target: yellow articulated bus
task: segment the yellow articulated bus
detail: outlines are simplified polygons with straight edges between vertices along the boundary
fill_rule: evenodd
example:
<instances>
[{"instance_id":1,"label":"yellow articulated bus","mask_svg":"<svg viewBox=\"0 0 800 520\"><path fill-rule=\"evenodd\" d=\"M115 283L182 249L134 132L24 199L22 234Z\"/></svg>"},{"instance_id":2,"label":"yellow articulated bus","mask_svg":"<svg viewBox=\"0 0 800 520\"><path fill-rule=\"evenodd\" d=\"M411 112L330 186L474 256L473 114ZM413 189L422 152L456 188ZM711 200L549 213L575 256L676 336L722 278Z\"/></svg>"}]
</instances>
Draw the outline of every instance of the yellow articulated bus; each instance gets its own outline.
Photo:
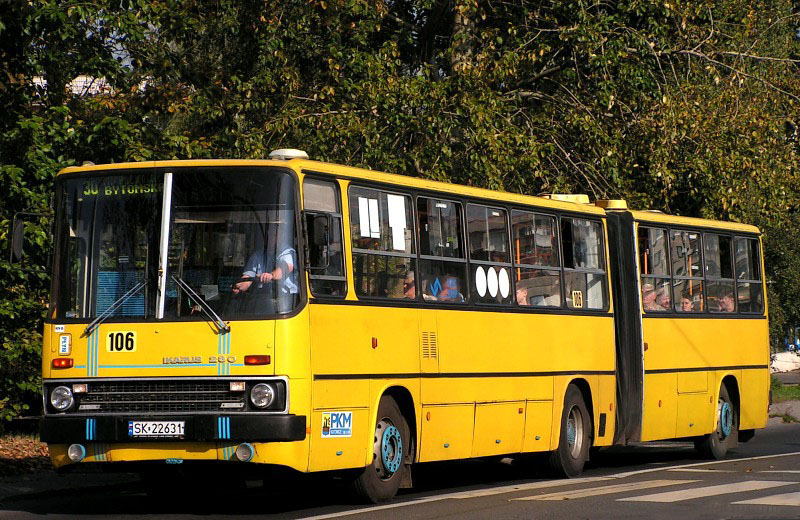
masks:
<instances>
[{"instance_id":1,"label":"yellow articulated bus","mask_svg":"<svg viewBox=\"0 0 800 520\"><path fill-rule=\"evenodd\" d=\"M67 168L56 181L56 241L51 305L44 333L43 372L44 415L39 430L58 468L163 472L167 465L210 463L237 471L278 466L302 472L336 471L353 476L354 488L368 501L384 501L411 484L410 468L414 463L549 451L549 463L560 476L580 475L591 448L654 439L692 438L709 456L718 457L766 423L769 380L766 307L760 237L755 227L628 210L622 201L589 202L585 196L531 197L453 185L312 161L298 150L278 150L267 160L167 161Z\"/></svg>"}]
</instances>

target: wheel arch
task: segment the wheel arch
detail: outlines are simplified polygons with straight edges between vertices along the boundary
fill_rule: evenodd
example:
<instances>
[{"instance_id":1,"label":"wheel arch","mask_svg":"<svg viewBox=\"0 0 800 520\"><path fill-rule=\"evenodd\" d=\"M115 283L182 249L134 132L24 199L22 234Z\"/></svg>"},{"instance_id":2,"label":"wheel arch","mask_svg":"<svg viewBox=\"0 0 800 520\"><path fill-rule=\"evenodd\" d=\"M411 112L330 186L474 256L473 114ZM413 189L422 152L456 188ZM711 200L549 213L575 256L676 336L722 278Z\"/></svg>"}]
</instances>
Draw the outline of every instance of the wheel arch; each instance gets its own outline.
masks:
<instances>
[{"instance_id":1,"label":"wheel arch","mask_svg":"<svg viewBox=\"0 0 800 520\"><path fill-rule=\"evenodd\" d=\"M590 433L591 431L591 441L593 441L595 437L595 426L596 422L595 417L595 410L592 395L591 387L588 381L582 377L571 380L570 385L575 385L580 391L584 400L589 416L591 424Z\"/></svg>"},{"instance_id":2,"label":"wheel arch","mask_svg":"<svg viewBox=\"0 0 800 520\"><path fill-rule=\"evenodd\" d=\"M729 374L723 377L720 388L724 385L730 398L733 402L737 416L736 417L737 425L740 424L741 406L741 398L740 394L739 383L735 375ZM714 427L716 428L717 415L715 412L715 422Z\"/></svg>"},{"instance_id":3,"label":"wheel arch","mask_svg":"<svg viewBox=\"0 0 800 520\"><path fill-rule=\"evenodd\" d=\"M415 403L411 391L406 387L399 385L393 385L387 387L377 395L377 398L374 403L374 412L371 417L371 425L374 425L377 419L377 414L380 401L383 397L389 397L393 398L408 424L411 444L408 462L415 462L417 457L418 429L418 423Z\"/></svg>"},{"instance_id":4,"label":"wheel arch","mask_svg":"<svg viewBox=\"0 0 800 520\"><path fill-rule=\"evenodd\" d=\"M589 415L590 425L589 431L590 433L590 443L593 443L595 436L595 425L596 425L594 405L592 395L591 385L588 380L582 377L577 377L570 380L562 387L564 391L559 395L561 404L558 415L554 413L550 449L555 449L559 446L561 431L561 419L563 412L563 406L567 391L570 386L574 386L580 391ZM555 413L555 401L554 403L554 411Z\"/></svg>"}]
</instances>

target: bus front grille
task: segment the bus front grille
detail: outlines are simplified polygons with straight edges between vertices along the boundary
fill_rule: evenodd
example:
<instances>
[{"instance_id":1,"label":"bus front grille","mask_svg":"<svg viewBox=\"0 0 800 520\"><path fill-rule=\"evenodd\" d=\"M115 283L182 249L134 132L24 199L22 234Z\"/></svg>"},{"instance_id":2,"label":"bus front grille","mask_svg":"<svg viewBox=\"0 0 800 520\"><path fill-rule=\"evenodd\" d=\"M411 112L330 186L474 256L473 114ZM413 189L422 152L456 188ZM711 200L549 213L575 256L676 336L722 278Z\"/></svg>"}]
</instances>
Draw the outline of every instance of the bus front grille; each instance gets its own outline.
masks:
<instances>
[{"instance_id":1,"label":"bus front grille","mask_svg":"<svg viewBox=\"0 0 800 520\"><path fill-rule=\"evenodd\" d=\"M245 392L231 392L229 381L102 381L88 384L88 391L80 397L80 410L104 413L134 412L145 413L174 412L208 412L224 410L229 411L245 410Z\"/></svg>"}]
</instances>

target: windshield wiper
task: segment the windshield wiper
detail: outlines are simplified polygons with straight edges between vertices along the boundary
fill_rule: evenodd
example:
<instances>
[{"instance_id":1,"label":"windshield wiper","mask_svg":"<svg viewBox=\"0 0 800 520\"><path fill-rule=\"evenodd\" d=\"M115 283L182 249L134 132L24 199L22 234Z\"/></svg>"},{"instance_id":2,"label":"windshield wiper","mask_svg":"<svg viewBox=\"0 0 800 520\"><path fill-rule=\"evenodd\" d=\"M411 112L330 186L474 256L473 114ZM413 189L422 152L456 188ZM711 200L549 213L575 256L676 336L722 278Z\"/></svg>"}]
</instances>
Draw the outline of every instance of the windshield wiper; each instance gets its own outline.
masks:
<instances>
[{"instance_id":1,"label":"windshield wiper","mask_svg":"<svg viewBox=\"0 0 800 520\"><path fill-rule=\"evenodd\" d=\"M196 302L207 317L209 322L213 324L217 329L218 334L230 332L230 326L226 324L218 314L182 279L175 276L170 277L188 294L190 298Z\"/></svg>"},{"instance_id":2,"label":"windshield wiper","mask_svg":"<svg viewBox=\"0 0 800 520\"><path fill-rule=\"evenodd\" d=\"M104 321L115 311L125 303L129 299L138 293L147 285L148 281L146 280L143 282L139 282L132 288L114 302L102 313L98 316L90 323L86 327L81 337L85 337L89 335Z\"/></svg>"}]
</instances>

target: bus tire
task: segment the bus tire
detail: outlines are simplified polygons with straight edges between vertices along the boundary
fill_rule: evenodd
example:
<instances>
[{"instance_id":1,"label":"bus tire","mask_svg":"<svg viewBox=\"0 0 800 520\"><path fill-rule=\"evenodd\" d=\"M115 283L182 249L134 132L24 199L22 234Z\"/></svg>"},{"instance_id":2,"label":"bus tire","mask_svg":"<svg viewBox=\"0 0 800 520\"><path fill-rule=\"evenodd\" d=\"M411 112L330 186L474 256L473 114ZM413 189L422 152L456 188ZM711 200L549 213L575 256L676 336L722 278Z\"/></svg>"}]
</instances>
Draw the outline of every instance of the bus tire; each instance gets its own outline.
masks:
<instances>
[{"instance_id":1,"label":"bus tire","mask_svg":"<svg viewBox=\"0 0 800 520\"><path fill-rule=\"evenodd\" d=\"M591 441L591 421L581 392L574 384L567 387L561 419L560 436L558 448L549 455L549 466L558 477L573 478L581 474L589 452Z\"/></svg>"},{"instance_id":2,"label":"bus tire","mask_svg":"<svg viewBox=\"0 0 800 520\"><path fill-rule=\"evenodd\" d=\"M366 502L377 503L389 500L395 496L409 469L405 463L406 456L411 445L408 425L394 399L389 396L383 396L380 401L376 421L373 440L373 461L364 470L354 483L354 488L357 495Z\"/></svg>"},{"instance_id":3,"label":"bus tire","mask_svg":"<svg viewBox=\"0 0 800 520\"><path fill-rule=\"evenodd\" d=\"M729 448L738 436L738 411L735 404L730 398L726 386L723 384L720 389L715 419L717 426L714 432L703 436L695 442L695 448L703 457L718 460L723 459Z\"/></svg>"}]
</instances>

